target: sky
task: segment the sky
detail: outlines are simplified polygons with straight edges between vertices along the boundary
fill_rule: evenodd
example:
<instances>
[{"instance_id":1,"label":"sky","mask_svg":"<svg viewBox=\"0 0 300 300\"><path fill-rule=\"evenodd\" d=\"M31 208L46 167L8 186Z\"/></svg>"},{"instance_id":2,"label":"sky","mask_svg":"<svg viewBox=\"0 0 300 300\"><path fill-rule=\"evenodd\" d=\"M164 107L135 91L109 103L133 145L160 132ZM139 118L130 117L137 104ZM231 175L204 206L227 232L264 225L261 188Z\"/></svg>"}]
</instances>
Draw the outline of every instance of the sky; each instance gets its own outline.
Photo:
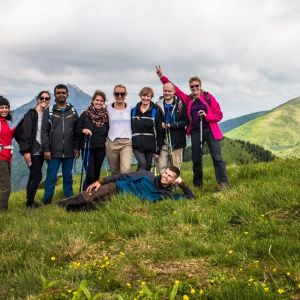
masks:
<instances>
[{"instance_id":1,"label":"sky","mask_svg":"<svg viewBox=\"0 0 300 300\"><path fill-rule=\"evenodd\" d=\"M155 72L155 65L161 65L166 76L183 90L189 94L188 79L195 75L201 77L203 89L211 92L219 102L224 114L224 120L254 112L271 109L289 100L300 96L300 0L250 0L246 1L234 0L106 0L0 0L0 35L1 39L0 54L0 94L9 99L13 109L31 100L41 89L52 90L57 83L67 83L74 84L91 96L96 89L101 89L106 93L109 100L113 100L112 94L114 85L120 83L126 85L128 92L127 101L133 104L139 101L138 93L143 86L151 86L154 90L155 102L162 93L162 86Z\"/></svg>"}]
</instances>

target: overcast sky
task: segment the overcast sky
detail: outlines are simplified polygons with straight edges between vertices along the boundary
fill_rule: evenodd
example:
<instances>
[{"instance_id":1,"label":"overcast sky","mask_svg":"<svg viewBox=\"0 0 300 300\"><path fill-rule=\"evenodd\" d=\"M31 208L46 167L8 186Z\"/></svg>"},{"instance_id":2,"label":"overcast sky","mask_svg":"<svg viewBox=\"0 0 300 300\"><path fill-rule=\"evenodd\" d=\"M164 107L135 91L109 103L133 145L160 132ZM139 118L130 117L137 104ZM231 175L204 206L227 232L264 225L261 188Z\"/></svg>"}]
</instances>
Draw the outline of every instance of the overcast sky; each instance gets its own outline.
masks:
<instances>
[{"instance_id":1,"label":"overcast sky","mask_svg":"<svg viewBox=\"0 0 300 300\"><path fill-rule=\"evenodd\" d=\"M88 94L92 94L95 89L103 89L111 100L113 86L117 83L124 83L128 88L128 102L135 103L139 100L138 93L143 86L150 86L154 88L156 100L163 90L153 67L159 63L168 77L185 91L189 93L188 80L192 75L197 75L203 80L203 88L214 94L221 105L226 119L253 112L270 109L300 95L300 1L286 0L226 0L76 0L0 0L0 35L1 39L0 54L0 93L10 100L13 108L29 101L42 89L52 90L57 83L68 83L75 84Z\"/></svg>"}]
</instances>

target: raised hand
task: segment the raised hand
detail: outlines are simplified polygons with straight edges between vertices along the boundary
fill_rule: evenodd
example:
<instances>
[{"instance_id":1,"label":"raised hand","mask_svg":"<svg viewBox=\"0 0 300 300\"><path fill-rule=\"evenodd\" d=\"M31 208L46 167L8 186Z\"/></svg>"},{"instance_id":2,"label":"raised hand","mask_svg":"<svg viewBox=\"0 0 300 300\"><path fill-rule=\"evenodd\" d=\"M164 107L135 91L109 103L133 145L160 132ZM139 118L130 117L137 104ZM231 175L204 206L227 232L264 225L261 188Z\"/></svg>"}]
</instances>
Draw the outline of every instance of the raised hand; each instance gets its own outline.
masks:
<instances>
[{"instance_id":1,"label":"raised hand","mask_svg":"<svg viewBox=\"0 0 300 300\"><path fill-rule=\"evenodd\" d=\"M159 78L163 77L163 73L162 68L159 64L158 66L155 66L156 70L156 72Z\"/></svg>"}]
</instances>

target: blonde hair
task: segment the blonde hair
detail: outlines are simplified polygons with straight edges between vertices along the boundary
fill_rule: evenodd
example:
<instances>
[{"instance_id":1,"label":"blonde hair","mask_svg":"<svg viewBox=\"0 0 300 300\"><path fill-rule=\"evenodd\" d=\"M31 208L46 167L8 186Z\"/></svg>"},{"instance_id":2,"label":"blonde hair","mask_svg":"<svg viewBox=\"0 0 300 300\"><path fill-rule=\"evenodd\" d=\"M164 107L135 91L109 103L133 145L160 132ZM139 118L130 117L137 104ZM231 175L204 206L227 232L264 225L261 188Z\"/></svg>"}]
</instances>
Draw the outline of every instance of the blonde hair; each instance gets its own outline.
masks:
<instances>
[{"instance_id":1,"label":"blonde hair","mask_svg":"<svg viewBox=\"0 0 300 300\"><path fill-rule=\"evenodd\" d=\"M116 88L120 87L121 88L125 89L126 94L127 92L127 90L125 86L121 84L117 84L117 86L116 84L113 91L115 92Z\"/></svg>"}]
</instances>

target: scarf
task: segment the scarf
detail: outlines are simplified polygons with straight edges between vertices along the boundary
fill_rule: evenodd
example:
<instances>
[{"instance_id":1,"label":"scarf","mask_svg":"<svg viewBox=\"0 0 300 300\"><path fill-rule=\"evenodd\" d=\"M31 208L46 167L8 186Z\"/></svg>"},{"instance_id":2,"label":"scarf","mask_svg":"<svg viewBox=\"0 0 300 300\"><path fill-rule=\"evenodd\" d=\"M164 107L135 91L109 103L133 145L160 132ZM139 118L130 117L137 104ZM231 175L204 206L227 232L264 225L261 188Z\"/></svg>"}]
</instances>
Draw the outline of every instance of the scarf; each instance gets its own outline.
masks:
<instances>
[{"instance_id":1,"label":"scarf","mask_svg":"<svg viewBox=\"0 0 300 300\"><path fill-rule=\"evenodd\" d=\"M92 105L90 105L87 110L88 116L95 126L99 128L100 127L101 127L106 123L108 123L108 116L106 108L102 107L101 109L97 109Z\"/></svg>"}]
</instances>

